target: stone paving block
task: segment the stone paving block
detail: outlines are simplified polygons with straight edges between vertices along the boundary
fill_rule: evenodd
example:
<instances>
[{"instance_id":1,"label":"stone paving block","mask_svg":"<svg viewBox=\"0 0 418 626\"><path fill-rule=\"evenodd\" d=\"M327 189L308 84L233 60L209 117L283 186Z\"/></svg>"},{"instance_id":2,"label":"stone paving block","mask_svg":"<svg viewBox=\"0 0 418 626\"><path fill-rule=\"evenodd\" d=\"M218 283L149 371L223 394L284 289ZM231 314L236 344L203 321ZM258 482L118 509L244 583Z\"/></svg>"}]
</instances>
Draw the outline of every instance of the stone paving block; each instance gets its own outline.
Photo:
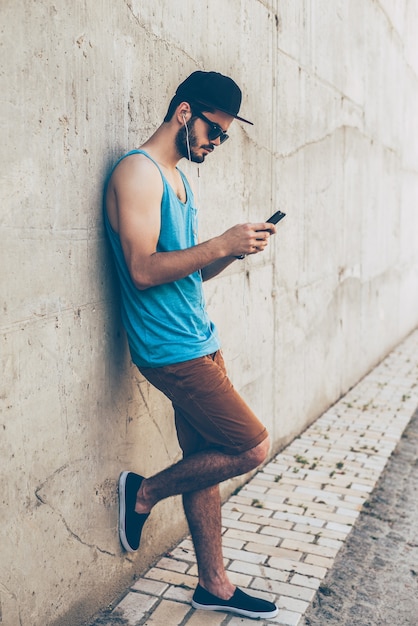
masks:
<instances>
[{"instance_id":1,"label":"stone paving block","mask_svg":"<svg viewBox=\"0 0 418 626\"><path fill-rule=\"evenodd\" d=\"M212 612L200 610L193 610L184 625L191 626L221 626L227 618L225 613L219 612ZM169 622L163 626L170 626ZM250 620L253 622L252 626L254 626L254 620Z\"/></svg>"},{"instance_id":2,"label":"stone paving block","mask_svg":"<svg viewBox=\"0 0 418 626\"><path fill-rule=\"evenodd\" d=\"M186 549L178 547L176 548L175 548L170 551L170 555L174 558L181 561L181 560L189 562L194 562L197 560L196 559L194 551L188 550L184 550Z\"/></svg>"},{"instance_id":3,"label":"stone paving block","mask_svg":"<svg viewBox=\"0 0 418 626\"><path fill-rule=\"evenodd\" d=\"M333 558L329 558L317 555L309 554L308 554L305 559L305 563L321 566L327 569L329 569L332 567L334 560Z\"/></svg>"},{"instance_id":4,"label":"stone paving block","mask_svg":"<svg viewBox=\"0 0 418 626\"><path fill-rule=\"evenodd\" d=\"M276 478L277 482L282 472L287 470L287 467L282 469L280 472L276 469L269 471L268 466L264 466L257 474L257 480L260 481L259 484L262 485L265 483L269 485L274 484Z\"/></svg>"},{"instance_id":5,"label":"stone paving block","mask_svg":"<svg viewBox=\"0 0 418 626\"><path fill-rule=\"evenodd\" d=\"M231 496L231 502L233 503L246 505L254 509L252 505L253 500L254 502L254 498L251 498L245 497L241 495ZM256 498L259 499L259 493Z\"/></svg>"},{"instance_id":6,"label":"stone paving block","mask_svg":"<svg viewBox=\"0 0 418 626\"><path fill-rule=\"evenodd\" d=\"M277 603L278 608L280 608L299 613L303 614L309 606L309 602L304 601L289 597L281 595L278 600Z\"/></svg>"},{"instance_id":7,"label":"stone paving block","mask_svg":"<svg viewBox=\"0 0 418 626\"><path fill-rule=\"evenodd\" d=\"M244 514L256 515L260 517L268 517L272 516L272 511L265 508L260 509L256 507L240 504L235 504L230 506L232 506L234 511L238 513L241 517ZM221 509L224 510L225 505Z\"/></svg>"},{"instance_id":8,"label":"stone paving block","mask_svg":"<svg viewBox=\"0 0 418 626\"><path fill-rule=\"evenodd\" d=\"M164 598L167 599L172 600L186 604L190 607L190 605L195 588L192 589L181 586L174 585L170 585L166 592L164 594Z\"/></svg>"},{"instance_id":9,"label":"stone paving block","mask_svg":"<svg viewBox=\"0 0 418 626\"><path fill-rule=\"evenodd\" d=\"M275 568L279 570L287 571L291 573L299 573L303 575L316 577L322 580L325 576L328 570L324 567L306 563L304 562L296 562L291 560L281 559L275 557L271 557L268 561L268 566Z\"/></svg>"},{"instance_id":10,"label":"stone paving block","mask_svg":"<svg viewBox=\"0 0 418 626\"><path fill-rule=\"evenodd\" d=\"M171 626L179 626L183 621L186 615L191 609L190 605L188 605L163 599L146 621L146 626L161 626L167 624Z\"/></svg>"},{"instance_id":11,"label":"stone paving block","mask_svg":"<svg viewBox=\"0 0 418 626\"><path fill-rule=\"evenodd\" d=\"M127 626L137 626L142 618L159 602L158 598L140 593L133 592L129 592L125 597L115 608L112 612L112 616L121 616L126 622Z\"/></svg>"},{"instance_id":12,"label":"stone paving block","mask_svg":"<svg viewBox=\"0 0 418 626\"><path fill-rule=\"evenodd\" d=\"M255 533L259 530L259 526L257 525L246 522L238 521L240 520L222 519L222 526L226 528L230 528Z\"/></svg>"},{"instance_id":13,"label":"stone paving block","mask_svg":"<svg viewBox=\"0 0 418 626\"><path fill-rule=\"evenodd\" d=\"M284 479L283 479L277 484L279 485L278 489L280 489L280 492L284 494L284 497L286 497L286 493L294 491L295 486L294 485L294 484Z\"/></svg>"},{"instance_id":14,"label":"stone paving block","mask_svg":"<svg viewBox=\"0 0 418 626\"><path fill-rule=\"evenodd\" d=\"M259 534L272 535L278 537L282 539L292 539L295 541L308 542L313 542L315 539L315 535L307 533L303 533L293 530L288 530L272 526L265 526L261 528L261 529Z\"/></svg>"},{"instance_id":15,"label":"stone paving block","mask_svg":"<svg viewBox=\"0 0 418 626\"><path fill-rule=\"evenodd\" d=\"M223 508L222 511L222 519L226 519L237 520L240 518L241 514L239 511L231 509Z\"/></svg>"},{"instance_id":16,"label":"stone paving block","mask_svg":"<svg viewBox=\"0 0 418 626\"><path fill-rule=\"evenodd\" d=\"M274 519L283 519L288 521L292 521L296 523L303 523L309 526L314 526L319 528L325 525L325 521L311 517L308 517L304 515L296 515L292 513L284 512L279 511L274 514Z\"/></svg>"},{"instance_id":17,"label":"stone paving block","mask_svg":"<svg viewBox=\"0 0 418 626\"><path fill-rule=\"evenodd\" d=\"M264 494L259 497L254 501L262 502L264 506L268 509L273 510L277 510L278 506L277 505L284 503L287 496L287 492L283 492L278 488L276 489L270 489Z\"/></svg>"},{"instance_id":18,"label":"stone paving block","mask_svg":"<svg viewBox=\"0 0 418 626\"><path fill-rule=\"evenodd\" d=\"M347 532L343 532L329 529L324 527L320 528L316 528L302 524L294 524L294 530L300 532L304 532L312 535L315 540L315 538L326 537L332 539L340 540L344 540L347 536Z\"/></svg>"},{"instance_id":19,"label":"stone paving block","mask_svg":"<svg viewBox=\"0 0 418 626\"><path fill-rule=\"evenodd\" d=\"M249 483L242 488L239 493L248 497L249 493L253 498L258 496L266 491L267 487L264 482L257 479L253 478L250 483Z\"/></svg>"},{"instance_id":20,"label":"stone paving block","mask_svg":"<svg viewBox=\"0 0 418 626\"><path fill-rule=\"evenodd\" d=\"M222 543L224 547L228 547L240 550L241 549L242 549L245 543L245 542L242 541L236 538L230 537L225 537L225 533L222 537Z\"/></svg>"},{"instance_id":21,"label":"stone paving block","mask_svg":"<svg viewBox=\"0 0 418 626\"><path fill-rule=\"evenodd\" d=\"M187 573L192 576L194 576L198 577L198 568L196 563L192 565L191 566ZM228 563L228 560L226 560L226 563Z\"/></svg>"},{"instance_id":22,"label":"stone paving block","mask_svg":"<svg viewBox=\"0 0 418 626\"><path fill-rule=\"evenodd\" d=\"M280 624L284 626L297 626L301 623L302 614L282 609L279 612L276 618L273 618L272 623Z\"/></svg>"},{"instance_id":23,"label":"stone paving block","mask_svg":"<svg viewBox=\"0 0 418 626\"><path fill-rule=\"evenodd\" d=\"M386 465L386 459L384 463L383 463L379 461L371 460L372 461L364 462L363 467L367 470L373 470L372 475L378 477L383 470L385 465Z\"/></svg>"},{"instance_id":24,"label":"stone paving block","mask_svg":"<svg viewBox=\"0 0 418 626\"><path fill-rule=\"evenodd\" d=\"M166 583L158 581L145 578L139 578L131 588L132 590L141 592L146 594L153 595L160 597L165 592L169 585Z\"/></svg>"},{"instance_id":25,"label":"stone paving block","mask_svg":"<svg viewBox=\"0 0 418 626\"><path fill-rule=\"evenodd\" d=\"M297 550L287 549L283 549L280 547L267 547L263 545L255 543L250 543L246 545L246 549L253 553L265 555L269 557L274 557L272 556L298 561L303 557L303 553Z\"/></svg>"},{"instance_id":26,"label":"stone paving block","mask_svg":"<svg viewBox=\"0 0 418 626\"><path fill-rule=\"evenodd\" d=\"M266 476L266 474L270 474L274 478L279 475L283 472L288 470L289 466L283 462L281 462L281 458L278 456L277 460L273 460L263 467L261 472L263 480ZM270 479L271 481L271 476Z\"/></svg>"},{"instance_id":27,"label":"stone paving block","mask_svg":"<svg viewBox=\"0 0 418 626\"><path fill-rule=\"evenodd\" d=\"M341 507L337 509L336 514L337 515L344 517L350 517L357 518L359 514L359 510L350 508L349 507L345 508Z\"/></svg>"},{"instance_id":28,"label":"stone paving block","mask_svg":"<svg viewBox=\"0 0 418 626\"><path fill-rule=\"evenodd\" d=\"M347 503L358 505L358 510L362 510L361 509L366 498L362 497L354 496L346 494L344 497L343 502L344 500L344 505L347 506Z\"/></svg>"},{"instance_id":29,"label":"stone paving block","mask_svg":"<svg viewBox=\"0 0 418 626\"><path fill-rule=\"evenodd\" d=\"M163 569L185 573L189 567L189 563L185 562L186 561L179 560L172 558L164 557L157 562L156 567Z\"/></svg>"},{"instance_id":30,"label":"stone paving block","mask_svg":"<svg viewBox=\"0 0 418 626\"><path fill-rule=\"evenodd\" d=\"M253 619L247 618L244 617L234 616L227 622L229 626L255 626L253 625L258 623ZM269 621L267 622L261 622L264 624L268 624L271 622Z\"/></svg>"},{"instance_id":31,"label":"stone paving block","mask_svg":"<svg viewBox=\"0 0 418 626\"><path fill-rule=\"evenodd\" d=\"M289 572L284 571L265 566L252 563L248 563L243 561L235 560L230 563L228 567L228 572L236 572L243 573L251 577L261 577L284 582L288 580L289 576Z\"/></svg>"},{"instance_id":32,"label":"stone paving block","mask_svg":"<svg viewBox=\"0 0 418 626\"><path fill-rule=\"evenodd\" d=\"M334 530L337 531L348 534L350 532L351 532L352 527L351 525L343 524L335 522L328 522L326 525L326 529Z\"/></svg>"},{"instance_id":33,"label":"stone paving block","mask_svg":"<svg viewBox=\"0 0 418 626\"><path fill-rule=\"evenodd\" d=\"M308 508L311 510L315 510L326 511L330 513L336 513L337 507L343 503L342 499L337 500L329 498L327 498L322 492L321 496L311 498L310 496L306 497L305 494L298 494L293 497L296 499L288 498L288 504L294 504L299 503L299 505L304 505L304 511Z\"/></svg>"},{"instance_id":34,"label":"stone paving block","mask_svg":"<svg viewBox=\"0 0 418 626\"><path fill-rule=\"evenodd\" d=\"M294 574L289 581L290 584L294 584L303 587L307 587L315 590L319 588L321 581L317 578L303 575L299 574Z\"/></svg>"},{"instance_id":35,"label":"stone paving block","mask_svg":"<svg viewBox=\"0 0 418 626\"><path fill-rule=\"evenodd\" d=\"M320 537L317 542L318 545L334 548L338 551L342 546L344 542L344 541L341 540L331 539L324 537Z\"/></svg>"},{"instance_id":36,"label":"stone paving block","mask_svg":"<svg viewBox=\"0 0 418 626\"><path fill-rule=\"evenodd\" d=\"M272 535L268 535L259 533L252 533L238 530L234 529L228 529L224 535L224 536L229 537L236 537L237 539L249 542L253 541L254 542L272 546L277 546L280 541L280 537Z\"/></svg>"},{"instance_id":37,"label":"stone paving block","mask_svg":"<svg viewBox=\"0 0 418 626\"><path fill-rule=\"evenodd\" d=\"M363 501L359 499L354 499L354 501L353 501L348 497L344 496L344 497L340 504L341 504L344 509L347 509L347 511L342 514L348 514L349 516L348 510L353 511L358 511L359 513L362 509Z\"/></svg>"},{"instance_id":38,"label":"stone paving block","mask_svg":"<svg viewBox=\"0 0 418 626\"><path fill-rule=\"evenodd\" d=\"M324 494L323 489L314 488L305 486L297 486L294 492L294 498L299 497L307 496L308 501L319 497L328 501L328 503L335 503L336 507L341 499L341 495L337 493Z\"/></svg>"},{"instance_id":39,"label":"stone paving block","mask_svg":"<svg viewBox=\"0 0 418 626\"><path fill-rule=\"evenodd\" d=\"M317 494L309 493L299 487L296 487L292 494L286 498L286 505L293 506L291 507L296 507L302 511L303 513L303 509L306 504L311 502L316 496Z\"/></svg>"},{"instance_id":40,"label":"stone paving block","mask_svg":"<svg viewBox=\"0 0 418 626\"><path fill-rule=\"evenodd\" d=\"M290 513L296 515L303 515L305 510L305 508L303 504L299 502L298 506L285 502L283 503L277 504L275 508L275 513L277 512L281 512ZM273 512L273 517L277 517L276 516Z\"/></svg>"},{"instance_id":41,"label":"stone paving block","mask_svg":"<svg viewBox=\"0 0 418 626\"><path fill-rule=\"evenodd\" d=\"M181 585L185 585L191 588L195 587L197 583L197 578L193 576L187 574L170 571L161 569L154 567L146 572L145 577L165 582L170 584Z\"/></svg>"},{"instance_id":42,"label":"stone paving block","mask_svg":"<svg viewBox=\"0 0 418 626\"><path fill-rule=\"evenodd\" d=\"M320 486L328 474L327 466L323 459L316 454L314 458L309 460L310 466L298 466L283 476L283 481L289 482L297 486L315 489L320 488Z\"/></svg>"},{"instance_id":43,"label":"stone paving block","mask_svg":"<svg viewBox=\"0 0 418 626\"><path fill-rule=\"evenodd\" d=\"M353 482L351 486L353 490L361 492L364 492L370 494L373 489L375 485L375 483L371 481L368 481L368 484L365 484L362 480L361 484L360 482Z\"/></svg>"},{"instance_id":44,"label":"stone paving block","mask_svg":"<svg viewBox=\"0 0 418 626\"><path fill-rule=\"evenodd\" d=\"M269 500L269 499L273 502L282 502L284 501L280 499L283 498L280 482L276 483L268 483L268 488L265 493L263 497L264 500Z\"/></svg>"},{"instance_id":45,"label":"stone paving block","mask_svg":"<svg viewBox=\"0 0 418 626\"><path fill-rule=\"evenodd\" d=\"M359 498L364 501L368 498L368 494L363 490L357 490L353 488L353 483L350 483L348 487L344 487L328 484L324 486L325 493L330 492L337 492L345 496L349 495L350 496Z\"/></svg>"},{"instance_id":46,"label":"stone paving block","mask_svg":"<svg viewBox=\"0 0 418 626\"><path fill-rule=\"evenodd\" d=\"M265 553L265 549L257 553L252 551L246 546L246 550L236 550L231 548L227 548L223 550L224 556L229 559L234 560L236 559L252 563L264 563L268 557Z\"/></svg>"},{"instance_id":47,"label":"stone paving block","mask_svg":"<svg viewBox=\"0 0 418 626\"><path fill-rule=\"evenodd\" d=\"M334 558L338 552L339 548L331 547L310 543L306 543L298 542L288 539L287 539L282 542L281 547L291 550L297 550L304 553L309 554L317 555L329 558Z\"/></svg>"},{"instance_id":48,"label":"stone paving block","mask_svg":"<svg viewBox=\"0 0 418 626\"><path fill-rule=\"evenodd\" d=\"M310 515L314 517L319 520L321 520L326 523L329 522L334 522L338 524L343 524L348 526L353 525L356 518L360 512L356 511L354 516L340 515L326 511L322 511L310 509L307 508L306 515Z\"/></svg>"},{"instance_id":49,"label":"stone paving block","mask_svg":"<svg viewBox=\"0 0 418 626\"><path fill-rule=\"evenodd\" d=\"M228 574L230 579L233 584L239 587L248 588L251 582L252 578L252 576L246 575L241 573L230 571L228 568Z\"/></svg>"},{"instance_id":50,"label":"stone paving block","mask_svg":"<svg viewBox=\"0 0 418 626\"><path fill-rule=\"evenodd\" d=\"M250 586L253 590L259 590L269 592L278 595L299 600L303 600L305 602L310 602L315 595L315 590L305 587L300 587L296 585L292 585L288 583L284 583L277 581L268 580L263 578L255 577Z\"/></svg>"},{"instance_id":51,"label":"stone paving block","mask_svg":"<svg viewBox=\"0 0 418 626\"><path fill-rule=\"evenodd\" d=\"M354 478L359 478L356 476L350 476L349 474L339 475L335 474L334 476L330 477L329 482L330 484L335 486L338 488L342 487L343 488L348 488L349 485L351 485Z\"/></svg>"},{"instance_id":52,"label":"stone paving block","mask_svg":"<svg viewBox=\"0 0 418 626\"><path fill-rule=\"evenodd\" d=\"M260 525L261 529L270 528L275 529L273 528L285 529L289 530L293 528L294 523L283 520L275 519L271 517L268 518L268 521L258 516L258 510L256 515L249 515L247 514L243 515L242 520L258 524Z\"/></svg>"}]
</instances>

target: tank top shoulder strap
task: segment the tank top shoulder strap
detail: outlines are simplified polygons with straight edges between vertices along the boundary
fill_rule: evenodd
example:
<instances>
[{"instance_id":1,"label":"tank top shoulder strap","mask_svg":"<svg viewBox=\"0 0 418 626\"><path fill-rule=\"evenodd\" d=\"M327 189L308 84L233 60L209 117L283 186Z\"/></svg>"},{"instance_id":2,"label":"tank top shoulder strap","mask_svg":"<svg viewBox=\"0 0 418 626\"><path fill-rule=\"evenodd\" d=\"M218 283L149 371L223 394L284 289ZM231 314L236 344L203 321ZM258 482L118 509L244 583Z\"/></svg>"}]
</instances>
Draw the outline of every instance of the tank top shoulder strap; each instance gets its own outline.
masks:
<instances>
[{"instance_id":1,"label":"tank top shoulder strap","mask_svg":"<svg viewBox=\"0 0 418 626\"><path fill-rule=\"evenodd\" d=\"M158 169L164 181L165 179L164 175L159 165L156 160L151 157L145 150L139 149L133 149L123 155L118 159L113 168L114 170L120 162L127 157L132 155L135 154L142 154L146 157L153 162Z\"/></svg>"}]
</instances>

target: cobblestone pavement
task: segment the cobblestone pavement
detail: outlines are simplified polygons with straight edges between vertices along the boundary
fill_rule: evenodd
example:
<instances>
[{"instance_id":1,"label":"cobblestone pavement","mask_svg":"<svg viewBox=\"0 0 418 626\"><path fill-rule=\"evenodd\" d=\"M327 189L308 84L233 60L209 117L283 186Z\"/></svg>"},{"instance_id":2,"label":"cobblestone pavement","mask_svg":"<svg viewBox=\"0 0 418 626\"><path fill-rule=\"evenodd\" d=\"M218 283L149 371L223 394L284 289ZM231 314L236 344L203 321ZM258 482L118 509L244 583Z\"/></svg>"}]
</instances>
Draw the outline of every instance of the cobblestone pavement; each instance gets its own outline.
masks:
<instances>
[{"instance_id":1,"label":"cobblestone pavement","mask_svg":"<svg viewBox=\"0 0 418 626\"><path fill-rule=\"evenodd\" d=\"M366 503L360 517L346 543L340 551L332 568L322 583L314 600L305 615L304 625L310 626L418 626L418 414L417 410L397 446L370 498Z\"/></svg>"},{"instance_id":2,"label":"cobblestone pavement","mask_svg":"<svg viewBox=\"0 0 418 626\"><path fill-rule=\"evenodd\" d=\"M197 611L190 607L191 596L197 583L197 568L191 540L186 537L169 555L165 555L132 586L111 613L98 617L90 626L248 626L255 623L294 626L305 624L327 624L327 620L315 621L315 616L305 617L315 607L327 588L324 580L332 570L338 553L345 544L362 509L366 510L373 491L389 459L418 405L418 330L392 352L375 368L299 437L267 464L235 495L223 505L223 543L228 572L233 582L248 591L276 602L280 612L275 619L256 622L229 614ZM353 621L329 622L354 626L387 623ZM399 626L401 622L394 620L392 624Z\"/></svg>"}]
</instances>

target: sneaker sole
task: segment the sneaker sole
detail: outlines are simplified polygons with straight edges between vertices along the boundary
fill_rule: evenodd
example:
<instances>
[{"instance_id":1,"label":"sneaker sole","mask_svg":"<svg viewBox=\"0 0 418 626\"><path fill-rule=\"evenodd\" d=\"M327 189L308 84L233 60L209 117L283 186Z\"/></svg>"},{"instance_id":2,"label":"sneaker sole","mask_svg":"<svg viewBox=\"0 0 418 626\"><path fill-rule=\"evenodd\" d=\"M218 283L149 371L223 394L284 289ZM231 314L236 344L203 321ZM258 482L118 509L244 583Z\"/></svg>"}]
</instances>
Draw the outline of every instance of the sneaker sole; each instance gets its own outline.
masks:
<instances>
[{"instance_id":1,"label":"sneaker sole","mask_svg":"<svg viewBox=\"0 0 418 626\"><path fill-rule=\"evenodd\" d=\"M120 541L124 549L129 552L135 552L129 544L127 540L125 529L126 503L126 496L125 498L126 490L125 491L126 483L126 479L130 472L125 471L120 474L119 480L119 525L118 523Z\"/></svg>"},{"instance_id":2,"label":"sneaker sole","mask_svg":"<svg viewBox=\"0 0 418 626\"><path fill-rule=\"evenodd\" d=\"M278 609L270 612L258 612L250 611L245 609L241 609L229 606L219 605L208 605L200 604L193 600L192 601L192 607L196 609L210 611L218 611L229 612L248 617L255 619L267 619L275 617L278 613Z\"/></svg>"}]
</instances>

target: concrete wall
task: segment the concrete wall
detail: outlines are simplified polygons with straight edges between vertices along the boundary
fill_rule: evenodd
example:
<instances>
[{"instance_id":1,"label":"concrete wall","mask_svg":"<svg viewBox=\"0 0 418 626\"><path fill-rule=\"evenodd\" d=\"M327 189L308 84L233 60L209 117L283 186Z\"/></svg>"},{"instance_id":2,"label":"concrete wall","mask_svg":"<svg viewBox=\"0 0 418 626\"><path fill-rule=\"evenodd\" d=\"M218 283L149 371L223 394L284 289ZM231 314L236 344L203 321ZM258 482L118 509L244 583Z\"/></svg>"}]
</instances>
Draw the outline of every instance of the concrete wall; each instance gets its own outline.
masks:
<instances>
[{"instance_id":1,"label":"concrete wall","mask_svg":"<svg viewBox=\"0 0 418 626\"><path fill-rule=\"evenodd\" d=\"M117 291L102 227L101 187L111 162L127 149L138 145L159 125L175 86L196 68L217 70L232 75L244 89L243 113L256 122L254 128L234 123L230 140L197 171L184 165L200 195L201 236L206 239L239 221L264 219L279 207L288 214L267 254L238 263L207 286L208 307L223 336L224 350L233 380L272 432L275 451L296 435L380 360L418 321L418 158L417 3L413 0L238 0L82 1L2 0L1 5L1 273L1 494L0 621L8 626L76 625L114 597L142 569L186 530L178 498L158 505L149 520L141 553L132 557L122 553L117 539L116 481L120 470L129 468L148 475L179 459L169 403L147 385L130 363L118 313Z\"/></svg>"}]
</instances>

